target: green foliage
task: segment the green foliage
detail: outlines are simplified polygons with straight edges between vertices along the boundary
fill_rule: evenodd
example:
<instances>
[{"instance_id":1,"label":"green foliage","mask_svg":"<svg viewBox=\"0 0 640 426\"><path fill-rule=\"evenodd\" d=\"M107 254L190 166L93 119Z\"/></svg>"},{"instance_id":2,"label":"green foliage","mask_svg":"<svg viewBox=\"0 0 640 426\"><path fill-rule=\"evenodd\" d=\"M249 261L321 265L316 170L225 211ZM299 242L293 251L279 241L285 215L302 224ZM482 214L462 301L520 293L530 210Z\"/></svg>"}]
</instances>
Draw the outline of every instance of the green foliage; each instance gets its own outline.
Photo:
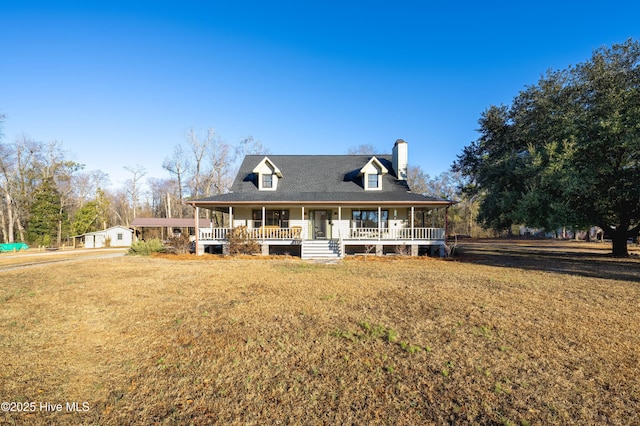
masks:
<instances>
[{"instance_id":1,"label":"green foliage","mask_svg":"<svg viewBox=\"0 0 640 426\"><path fill-rule=\"evenodd\" d=\"M640 43L628 39L626 43L596 50L589 61L564 70L549 72L535 85L528 87L515 97L511 106L491 106L480 118L480 137L464 149L452 167L471 180L466 193L482 198L478 219L485 227L505 228L518 223L549 229L565 226L582 227L597 225L612 235L614 255L627 255L626 240L640 231L640 83Z\"/></svg>"},{"instance_id":2,"label":"green foliage","mask_svg":"<svg viewBox=\"0 0 640 426\"><path fill-rule=\"evenodd\" d=\"M72 225L72 232L76 235L80 235L97 230L96 221L98 217L98 203L95 201L88 202L76 212Z\"/></svg>"},{"instance_id":3,"label":"green foliage","mask_svg":"<svg viewBox=\"0 0 640 426\"><path fill-rule=\"evenodd\" d=\"M55 185L54 181L51 179L44 179L35 192L33 202L30 208L30 218L28 226L29 234L29 240L39 245L50 246L53 242L57 241L58 231L62 226L62 222L66 220L66 215L62 209L61 196Z\"/></svg>"},{"instance_id":4,"label":"green foliage","mask_svg":"<svg viewBox=\"0 0 640 426\"><path fill-rule=\"evenodd\" d=\"M355 332L348 330L343 330L339 329L329 333L329 335L342 338L354 342L360 341L362 342L379 340L399 346L402 351L412 355L420 352L423 348L420 346L415 345L405 341L398 341L398 335L397 331L379 324L372 324L366 320L359 323L360 330ZM427 346L423 349L427 352L431 352L431 348Z\"/></svg>"},{"instance_id":5,"label":"green foliage","mask_svg":"<svg viewBox=\"0 0 640 426\"><path fill-rule=\"evenodd\" d=\"M129 249L128 252L129 255L135 255L148 256L153 253L163 252L164 248L162 243L159 239L155 238L147 241L142 241L142 240L134 242Z\"/></svg>"}]
</instances>

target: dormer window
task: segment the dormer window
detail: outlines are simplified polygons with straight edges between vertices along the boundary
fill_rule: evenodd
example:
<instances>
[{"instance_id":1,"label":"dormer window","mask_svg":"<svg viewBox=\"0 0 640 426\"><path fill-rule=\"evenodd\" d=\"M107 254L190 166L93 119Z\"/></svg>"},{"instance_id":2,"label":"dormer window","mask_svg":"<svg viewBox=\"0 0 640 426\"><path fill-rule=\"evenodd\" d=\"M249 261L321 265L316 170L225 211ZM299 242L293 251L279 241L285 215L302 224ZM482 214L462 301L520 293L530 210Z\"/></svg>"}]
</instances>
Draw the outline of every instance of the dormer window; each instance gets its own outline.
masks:
<instances>
[{"instance_id":1,"label":"dormer window","mask_svg":"<svg viewBox=\"0 0 640 426\"><path fill-rule=\"evenodd\" d=\"M262 188L265 189L272 189L273 187L273 175L271 174L262 174Z\"/></svg>"},{"instance_id":2,"label":"dormer window","mask_svg":"<svg viewBox=\"0 0 640 426\"><path fill-rule=\"evenodd\" d=\"M377 173L375 174L367 174L368 178L368 189L374 189L379 188L379 177L380 177Z\"/></svg>"},{"instance_id":3,"label":"dormer window","mask_svg":"<svg viewBox=\"0 0 640 426\"><path fill-rule=\"evenodd\" d=\"M359 176L362 176L363 182L363 186L365 190L382 190L382 176L389 172L380 161L374 156L369 161L360 171Z\"/></svg>"},{"instance_id":4,"label":"dormer window","mask_svg":"<svg viewBox=\"0 0 640 426\"><path fill-rule=\"evenodd\" d=\"M257 175L257 182L259 190L274 191L277 189L277 185L279 178L282 178L282 173L268 157L264 157L258 165L253 169L253 173Z\"/></svg>"}]
</instances>

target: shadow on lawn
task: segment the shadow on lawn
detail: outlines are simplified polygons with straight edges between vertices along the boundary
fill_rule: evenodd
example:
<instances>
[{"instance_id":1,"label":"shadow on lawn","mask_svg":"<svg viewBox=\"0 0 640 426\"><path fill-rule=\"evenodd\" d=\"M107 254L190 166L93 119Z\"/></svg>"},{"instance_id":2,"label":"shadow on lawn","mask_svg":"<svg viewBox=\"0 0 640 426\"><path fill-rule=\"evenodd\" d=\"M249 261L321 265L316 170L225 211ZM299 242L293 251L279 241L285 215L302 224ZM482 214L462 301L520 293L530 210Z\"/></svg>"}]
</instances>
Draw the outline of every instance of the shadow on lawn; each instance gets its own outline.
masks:
<instances>
[{"instance_id":1,"label":"shadow on lawn","mask_svg":"<svg viewBox=\"0 0 640 426\"><path fill-rule=\"evenodd\" d=\"M457 260L461 262L494 266L527 269L590 277L636 282L640 282L640 259L637 255L627 259L621 259L613 258L609 253L611 249L595 246L591 249L585 249L581 247L572 247L571 243L550 244L549 242L533 242L523 244L519 241L495 241L465 242L458 245L457 249L458 253Z\"/></svg>"}]
</instances>

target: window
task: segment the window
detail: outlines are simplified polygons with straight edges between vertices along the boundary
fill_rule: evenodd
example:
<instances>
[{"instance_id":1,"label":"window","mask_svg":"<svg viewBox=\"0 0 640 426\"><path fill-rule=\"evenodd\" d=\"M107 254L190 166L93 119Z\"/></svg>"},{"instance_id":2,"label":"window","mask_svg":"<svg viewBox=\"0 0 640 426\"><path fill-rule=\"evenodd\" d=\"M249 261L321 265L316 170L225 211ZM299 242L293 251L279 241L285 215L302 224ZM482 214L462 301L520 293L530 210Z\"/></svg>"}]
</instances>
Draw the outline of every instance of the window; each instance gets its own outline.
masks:
<instances>
[{"instance_id":1,"label":"window","mask_svg":"<svg viewBox=\"0 0 640 426\"><path fill-rule=\"evenodd\" d=\"M271 174L263 174L262 177L262 188L267 189L272 189L273 187L273 175Z\"/></svg>"},{"instance_id":2,"label":"window","mask_svg":"<svg viewBox=\"0 0 640 426\"><path fill-rule=\"evenodd\" d=\"M414 227L435 227L434 224L435 215L432 214L432 210L415 210L414 215Z\"/></svg>"},{"instance_id":3,"label":"window","mask_svg":"<svg viewBox=\"0 0 640 426\"><path fill-rule=\"evenodd\" d=\"M123 239L123 234L121 233L117 233L117 241L122 241Z\"/></svg>"},{"instance_id":4,"label":"window","mask_svg":"<svg viewBox=\"0 0 640 426\"><path fill-rule=\"evenodd\" d=\"M265 226L278 226L282 228L289 228L289 210L265 210ZM262 224L262 210L252 210L253 228L259 228Z\"/></svg>"},{"instance_id":5,"label":"window","mask_svg":"<svg viewBox=\"0 0 640 426\"><path fill-rule=\"evenodd\" d=\"M377 174L368 174L368 189L375 189L379 188L379 175Z\"/></svg>"},{"instance_id":6,"label":"window","mask_svg":"<svg viewBox=\"0 0 640 426\"><path fill-rule=\"evenodd\" d=\"M378 228L378 210L352 210L352 218L355 228ZM386 228L387 226L389 210L382 210L381 212L382 218L381 227Z\"/></svg>"},{"instance_id":7,"label":"window","mask_svg":"<svg viewBox=\"0 0 640 426\"><path fill-rule=\"evenodd\" d=\"M365 190L381 190L383 184L382 180L382 176L388 173L388 171L380 161L374 155L365 166L360 169L359 174L362 178L362 185Z\"/></svg>"},{"instance_id":8,"label":"window","mask_svg":"<svg viewBox=\"0 0 640 426\"><path fill-rule=\"evenodd\" d=\"M278 180L283 177L282 173L268 157L264 157L253 170L254 178L255 179L259 190L273 191L277 190Z\"/></svg>"}]
</instances>

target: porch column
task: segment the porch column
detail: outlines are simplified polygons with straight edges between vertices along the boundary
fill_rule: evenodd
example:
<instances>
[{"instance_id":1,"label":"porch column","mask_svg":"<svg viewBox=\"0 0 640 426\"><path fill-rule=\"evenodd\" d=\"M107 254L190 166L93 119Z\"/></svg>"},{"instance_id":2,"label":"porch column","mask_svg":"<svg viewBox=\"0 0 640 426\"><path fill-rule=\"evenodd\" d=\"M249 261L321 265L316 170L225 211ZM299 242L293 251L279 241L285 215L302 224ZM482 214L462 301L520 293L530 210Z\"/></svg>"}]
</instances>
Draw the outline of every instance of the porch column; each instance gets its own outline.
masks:
<instances>
[{"instance_id":1,"label":"porch column","mask_svg":"<svg viewBox=\"0 0 640 426\"><path fill-rule=\"evenodd\" d=\"M229 229L233 229L233 207L231 206L229 206Z\"/></svg>"},{"instance_id":2,"label":"porch column","mask_svg":"<svg viewBox=\"0 0 640 426\"><path fill-rule=\"evenodd\" d=\"M382 239L381 238L382 222L381 210L381 206L378 206L378 240Z\"/></svg>"},{"instance_id":3,"label":"porch column","mask_svg":"<svg viewBox=\"0 0 640 426\"><path fill-rule=\"evenodd\" d=\"M448 214L448 210L450 206L447 206L445 209L445 226L444 239L446 244L447 239L448 225L448 218L449 220Z\"/></svg>"},{"instance_id":4,"label":"porch column","mask_svg":"<svg viewBox=\"0 0 640 426\"><path fill-rule=\"evenodd\" d=\"M267 207L263 206L261 211L262 215L261 225L263 230L263 232L261 232L261 236L263 239L266 231L266 208Z\"/></svg>"},{"instance_id":5,"label":"porch column","mask_svg":"<svg viewBox=\"0 0 640 426\"><path fill-rule=\"evenodd\" d=\"M341 206L338 206L338 235L340 240L344 239L343 238L342 236L341 217ZM344 252L342 249L341 252Z\"/></svg>"},{"instance_id":6,"label":"porch column","mask_svg":"<svg viewBox=\"0 0 640 426\"><path fill-rule=\"evenodd\" d=\"M305 211L305 209L303 205L301 208L301 218L303 226L302 225L301 235L301 239L306 239L307 230L308 226L306 221L304 217Z\"/></svg>"},{"instance_id":7,"label":"porch column","mask_svg":"<svg viewBox=\"0 0 640 426\"><path fill-rule=\"evenodd\" d=\"M411 208L411 240L415 239L414 238L415 230L414 232L414 227L415 221L414 223L415 215L415 209L413 205Z\"/></svg>"},{"instance_id":8,"label":"porch column","mask_svg":"<svg viewBox=\"0 0 640 426\"><path fill-rule=\"evenodd\" d=\"M195 251L196 255L200 255L199 248L199 207L195 206L195 216L194 220L195 224Z\"/></svg>"}]
</instances>

